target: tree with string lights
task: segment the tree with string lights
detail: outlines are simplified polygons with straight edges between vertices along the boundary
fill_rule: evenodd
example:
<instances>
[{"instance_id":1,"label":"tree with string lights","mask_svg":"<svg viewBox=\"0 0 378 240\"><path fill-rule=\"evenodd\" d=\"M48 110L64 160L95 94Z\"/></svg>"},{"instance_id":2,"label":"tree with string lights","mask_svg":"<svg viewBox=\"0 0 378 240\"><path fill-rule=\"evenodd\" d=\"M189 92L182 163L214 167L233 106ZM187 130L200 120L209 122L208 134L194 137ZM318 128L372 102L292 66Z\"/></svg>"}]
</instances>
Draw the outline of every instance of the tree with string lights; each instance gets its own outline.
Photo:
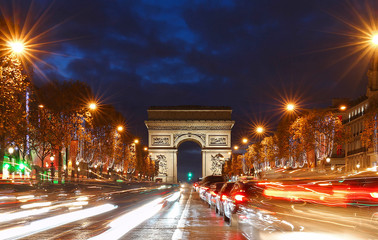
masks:
<instances>
[{"instance_id":1,"label":"tree with string lights","mask_svg":"<svg viewBox=\"0 0 378 240\"><path fill-rule=\"evenodd\" d=\"M27 89L30 83L27 77L23 72L22 66L20 60L13 54L9 54L0 58L0 168L2 168L5 154L5 149L17 138L16 129L25 129L26 123L26 95Z\"/></svg>"}]
</instances>

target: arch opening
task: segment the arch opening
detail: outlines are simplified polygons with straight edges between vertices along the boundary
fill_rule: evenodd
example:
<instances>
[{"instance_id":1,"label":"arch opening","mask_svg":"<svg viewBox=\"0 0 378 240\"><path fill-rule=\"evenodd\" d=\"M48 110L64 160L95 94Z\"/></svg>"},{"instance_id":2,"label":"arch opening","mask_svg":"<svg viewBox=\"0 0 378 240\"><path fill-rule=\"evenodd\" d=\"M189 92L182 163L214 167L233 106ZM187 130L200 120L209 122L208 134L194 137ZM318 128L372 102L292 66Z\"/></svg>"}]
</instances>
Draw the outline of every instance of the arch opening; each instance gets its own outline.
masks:
<instances>
[{"instance_id":1,"label":"arch opening","mask_svg":"<svg viewBox=\"0 0 378 240\"><path fill-rule=\"evenodd\" d=\"M177 160L177 173L178 181L184 182L188 182L188 172L192 172L192 182L199 180L197 179L202 176L202 150L200 145L197 141L191 140L186 140L179 143L178 145Z\"/></svg>"}]
</instances>

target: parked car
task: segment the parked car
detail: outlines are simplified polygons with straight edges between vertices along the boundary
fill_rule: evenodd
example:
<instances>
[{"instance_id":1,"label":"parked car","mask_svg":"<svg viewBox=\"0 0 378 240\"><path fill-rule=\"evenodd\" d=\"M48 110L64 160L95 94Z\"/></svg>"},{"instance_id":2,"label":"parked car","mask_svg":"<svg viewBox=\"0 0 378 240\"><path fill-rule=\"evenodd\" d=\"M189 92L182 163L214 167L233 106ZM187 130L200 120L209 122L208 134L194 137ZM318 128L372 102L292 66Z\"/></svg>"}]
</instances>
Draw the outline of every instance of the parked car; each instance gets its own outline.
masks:
<instances>
[{"instance_id":1,"label":"parked car","mask_svg":"<svg viewBox=\"0 0 378 240\"><path fill-rule=\"evenodd\" d=\"M216 197L218 193L221 189L223 186L225 182L219 182L211 184L209 189L206 193L206 200L209 205L209 207L215 206L216 204Z\"/></svg>"},{"instance_id":2,"label":"parked car","mask_svg":"<svg viewBox=\"0 0 378 240\"><path fill-rule=\"evenodd\" d=\"M224 183L221 189L217 194L215 198L215 207L216 213L220 214L222 216L224 212L223 208L225 199L229 196L230 192L232 189L235 183L236 182L227 182L225 183Z\"/></svg>"},{"instance_id":3,"label":"parked car","mask_svg":"<svg viewBox=\"0 0 378 240\"><path fill-rule=\"evenodd\" d=\"M198 191L200 182L194 182L193 184L193 188L197 193Z\"/></svg>"},{"instance_id":4,"label":"parked car","mask_svg":"<svg viewBox=\"0 0 378 240\"><path fill-rule=\"evenodd\" d=\"M210 187L210 185L213 183L209 182L204 182L206 183L201 184L199 188L199 195L201 200L202 198L202 200L207 202L207 192L209 191Z\"/></svg>"},{"instance_id":5,"label":"parked car","mask_svg":"<svg viewBox=\"0 0 378 240\"><path fill-rule=\"evenodd\" d=\"M198 191L201 199L205 201L206 201L206 193L209 189L211 184L218 182L225 182L225 180L223 176L216 176L212 175L204 178L203 179L199 185L199 189Z\"/></svg>"}]
</instances>

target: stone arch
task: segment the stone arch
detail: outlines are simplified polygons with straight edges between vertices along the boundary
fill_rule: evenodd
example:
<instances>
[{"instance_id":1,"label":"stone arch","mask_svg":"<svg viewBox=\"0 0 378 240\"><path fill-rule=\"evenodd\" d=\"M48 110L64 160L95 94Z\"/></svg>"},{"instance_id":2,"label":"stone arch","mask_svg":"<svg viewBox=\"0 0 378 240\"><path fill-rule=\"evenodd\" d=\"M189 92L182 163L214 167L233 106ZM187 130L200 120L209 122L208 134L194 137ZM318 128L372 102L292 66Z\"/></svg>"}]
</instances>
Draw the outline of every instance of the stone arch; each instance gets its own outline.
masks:
<instances>
[{"instance_id":1,"label":"stone arch","mask_svg":"<svg viewBox=\"0 0 378 240\"><path fill-rule=\"evenodd\" d=\"M175 148L179 148L179 147L183 142L190 141L197 143L201 148L204 148L206 144L205 137L201 138L202 137L196 134L186 133L188 134L180 134L180 136L177 136L177 137L174 142L174 146Z\"/></svg>"},{"instance_id":2,"label":"stone arch","mask_svg":"<svg viewBox=\"0 0 378 240\"><path fill-rule=\"evenodd\" d=\"M150 107L148 110L148 119L145 123L148 130L149 140L149 153L152 159L158 162L159 168L159 178L166 182L177 182L177 154L178 148L183 142L190 141L197 143L202 148L202 177L215 174L217 175L221 174L222 162L230 158L231 146L231 130L234 124L231 118L232 109L228 107L213 107L191 106L177 106L175 107Z\"/></svg>"}]
</instances>

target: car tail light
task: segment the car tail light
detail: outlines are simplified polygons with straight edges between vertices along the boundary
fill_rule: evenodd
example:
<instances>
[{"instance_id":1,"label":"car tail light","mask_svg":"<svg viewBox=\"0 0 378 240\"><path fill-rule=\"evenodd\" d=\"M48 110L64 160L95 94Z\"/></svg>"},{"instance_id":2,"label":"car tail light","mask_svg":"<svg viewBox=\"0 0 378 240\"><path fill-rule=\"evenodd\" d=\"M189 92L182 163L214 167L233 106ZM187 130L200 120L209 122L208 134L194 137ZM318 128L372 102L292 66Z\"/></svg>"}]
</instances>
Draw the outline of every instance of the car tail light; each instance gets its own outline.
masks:
<instances>
[{"instance_id":1,"label":"car tail light","mask_svg":"<svg viewBox=\"0 0 378 240\"><path fill-rule=\"evenodd\" d=\"M223 201L226 200L227 196L227 195L222 194L221 197L222 202Z\"/></svg>"},{"instance_id":2,"label":"car tail light","mask_svg":"<svg viewBox=\"0 0 378 240\"><path fill-rule=\"evenodd\" d=\"M244 201L246 197L245 196L240 194L236 194L234 197L235 200L239 202L240 202Z\"/></svg>"}]
</instances>

